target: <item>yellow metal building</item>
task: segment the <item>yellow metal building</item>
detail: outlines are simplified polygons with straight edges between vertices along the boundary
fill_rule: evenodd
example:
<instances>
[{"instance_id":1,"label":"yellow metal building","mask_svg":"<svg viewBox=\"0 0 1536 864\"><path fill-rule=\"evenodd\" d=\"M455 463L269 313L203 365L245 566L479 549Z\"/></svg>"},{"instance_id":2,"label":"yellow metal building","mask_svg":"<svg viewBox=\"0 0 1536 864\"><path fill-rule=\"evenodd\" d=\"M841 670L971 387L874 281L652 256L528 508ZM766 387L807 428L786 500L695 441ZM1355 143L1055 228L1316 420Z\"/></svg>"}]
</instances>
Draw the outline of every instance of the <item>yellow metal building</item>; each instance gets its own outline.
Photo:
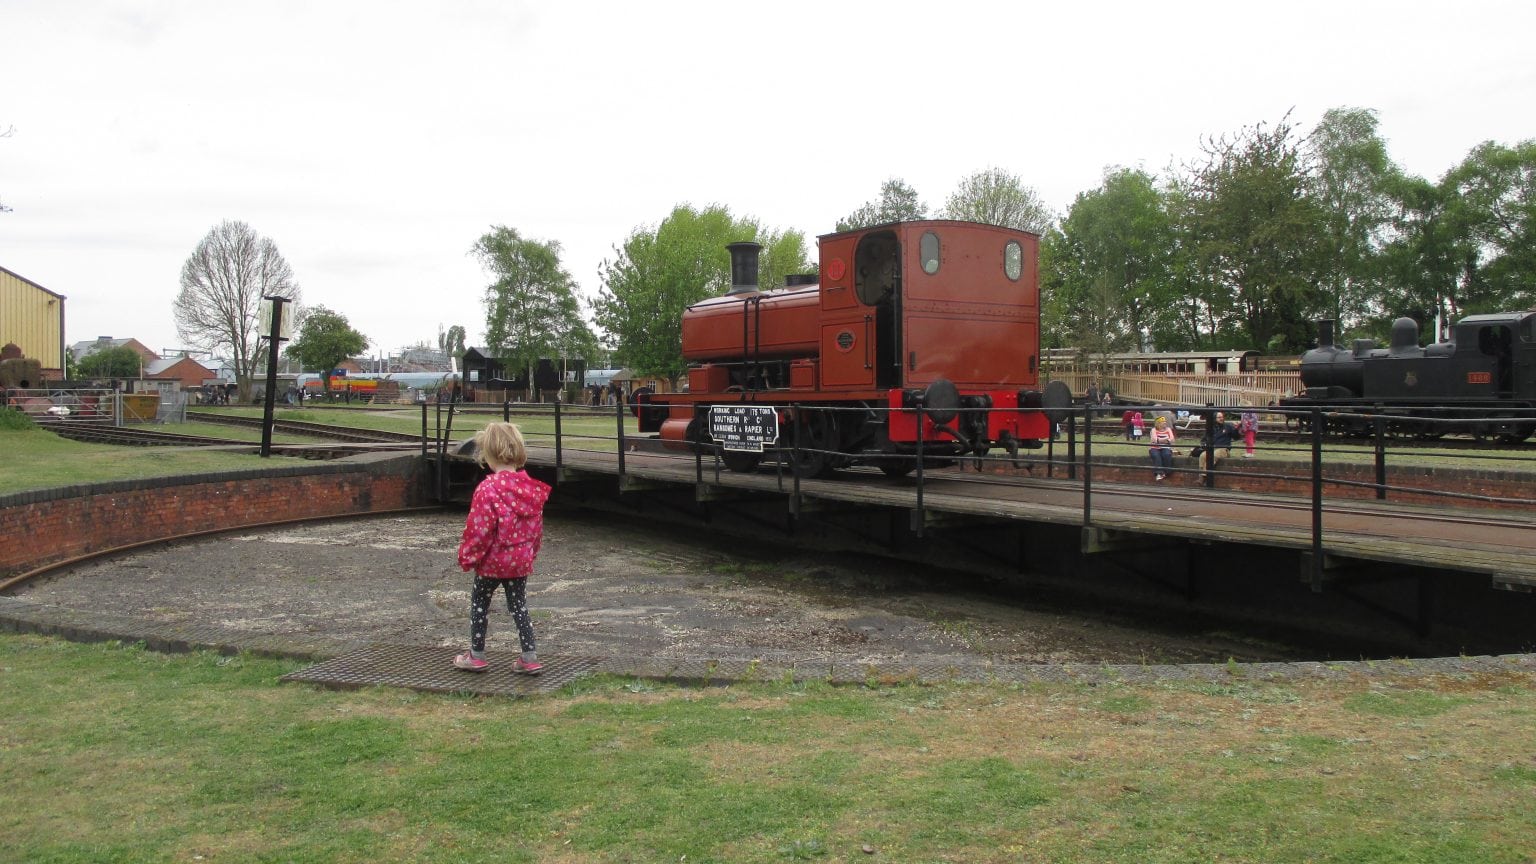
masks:
<instances>
[{"instance_id":1,"label":"yellow metal building","mask_svg":"<svg viewBox=\"0 0 1536 864\"><path fill-rule=\"evenodd\" d=\"M14 342L22 351L24 356L40 361L46 379L62 379L64 375L64 304L66 298L0 266L0 346Z\"/></svg>"}]
</instances>

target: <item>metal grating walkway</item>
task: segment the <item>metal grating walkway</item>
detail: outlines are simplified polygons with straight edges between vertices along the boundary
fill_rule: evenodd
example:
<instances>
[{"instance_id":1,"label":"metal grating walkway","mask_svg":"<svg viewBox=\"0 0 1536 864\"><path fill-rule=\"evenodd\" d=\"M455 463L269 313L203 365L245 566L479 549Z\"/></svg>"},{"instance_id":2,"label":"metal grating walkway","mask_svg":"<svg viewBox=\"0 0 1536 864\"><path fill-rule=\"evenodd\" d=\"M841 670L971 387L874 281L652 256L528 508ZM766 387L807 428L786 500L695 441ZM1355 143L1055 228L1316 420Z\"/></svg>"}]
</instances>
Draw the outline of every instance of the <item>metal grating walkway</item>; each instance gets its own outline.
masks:
<instances>
[{"instance_id":1,"label":"metal grating walkway","mask_svg":"<svg viewBox=\"0 0 1536 864\"><path fill-rule=\"evenodd\" d=\"M516 673L512 668L515 652L492 658L492 664L486 672L469 672L455 668L451 661L461 648L375 643L284 676L281 680L312 683L335 688L358 688L372 686L388 686L435 692L514 696L551 692L572 681L595 672L604 661L598 658L564 656L543 661L543 671L535 676Z\"/></svg>"}]
</instances>

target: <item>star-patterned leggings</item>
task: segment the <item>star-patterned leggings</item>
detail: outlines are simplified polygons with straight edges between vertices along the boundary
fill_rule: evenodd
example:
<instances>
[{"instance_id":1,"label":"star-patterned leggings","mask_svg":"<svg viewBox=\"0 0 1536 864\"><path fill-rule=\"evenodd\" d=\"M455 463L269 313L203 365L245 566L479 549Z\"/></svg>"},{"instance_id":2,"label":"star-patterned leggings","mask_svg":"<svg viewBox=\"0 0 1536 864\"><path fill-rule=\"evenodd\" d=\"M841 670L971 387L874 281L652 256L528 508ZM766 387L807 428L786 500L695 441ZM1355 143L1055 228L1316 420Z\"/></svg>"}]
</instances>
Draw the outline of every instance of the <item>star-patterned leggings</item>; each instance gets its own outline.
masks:
<instances>
[{"instance_id":1,"label":"star-patterned leggings","mask_svg":"<svg viewBox=\"0 0 1536 864\"><path fill-rule=\"evenodd\" d=\"M472 652L483 655L488 625L488 613L494 594L498 587L504 587L507 605L517 626L524 659L530 659L535 651L534 634L525 598L526 578L504 579L491 579L475 575L471 596L470 635Z\"/></svg>"}]
</instances>

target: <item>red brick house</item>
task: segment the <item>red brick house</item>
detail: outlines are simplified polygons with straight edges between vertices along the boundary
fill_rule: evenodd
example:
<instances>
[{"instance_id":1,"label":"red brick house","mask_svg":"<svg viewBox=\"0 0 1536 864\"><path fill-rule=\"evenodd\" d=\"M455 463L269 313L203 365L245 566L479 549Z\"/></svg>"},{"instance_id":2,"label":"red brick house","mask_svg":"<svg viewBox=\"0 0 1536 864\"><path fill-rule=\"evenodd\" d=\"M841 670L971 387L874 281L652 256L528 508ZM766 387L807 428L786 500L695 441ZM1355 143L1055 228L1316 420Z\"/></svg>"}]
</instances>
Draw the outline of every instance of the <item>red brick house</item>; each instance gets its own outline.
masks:
<instances>
[{"instance_id":1,"label":"red brick house","mask_svg":"<svg viewBox=\"0 0 1536 864\"><path fill-rule=\"evenodd\" d=\"M146 363L144 373L146 378L161 381L176 380L182 390L190 390L200 387L207 382L217 378L216 373L192 358L184 357L161 359Z\"/></svg>"}]
</instances>

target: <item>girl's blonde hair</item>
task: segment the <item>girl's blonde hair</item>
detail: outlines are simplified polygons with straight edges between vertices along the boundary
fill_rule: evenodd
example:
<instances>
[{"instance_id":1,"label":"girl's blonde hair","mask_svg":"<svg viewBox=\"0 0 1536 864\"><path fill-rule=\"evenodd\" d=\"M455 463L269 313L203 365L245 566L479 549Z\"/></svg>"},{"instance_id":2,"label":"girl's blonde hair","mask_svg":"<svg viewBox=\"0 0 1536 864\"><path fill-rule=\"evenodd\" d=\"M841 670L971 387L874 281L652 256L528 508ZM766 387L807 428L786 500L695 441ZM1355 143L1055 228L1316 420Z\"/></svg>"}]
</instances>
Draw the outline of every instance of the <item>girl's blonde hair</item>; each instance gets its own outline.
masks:
<instances>
[{"instance_id":1,"label":"girl's blonde hair","mask_svg":"<svg viewBox=\"0 0 1536 864\"><path fill-rule=\"evenodd\" d=\"M526 446L517 425L498 421L489 424L475 435L477 458L480 464L496 467L507 467L517 470L523 469L527 461Z\"/></svg>"},{"instance_id":2,"label":"girl's blonde hair","mask_svg":"<svg viewBox=\"0 0 1536 864\"><path fill-rule=\"evenodd\" d=\"M1154 425L1161 423L1166 423L1168 418L1160 416L1154 419Z\"/></svg>"}]
</instances>

